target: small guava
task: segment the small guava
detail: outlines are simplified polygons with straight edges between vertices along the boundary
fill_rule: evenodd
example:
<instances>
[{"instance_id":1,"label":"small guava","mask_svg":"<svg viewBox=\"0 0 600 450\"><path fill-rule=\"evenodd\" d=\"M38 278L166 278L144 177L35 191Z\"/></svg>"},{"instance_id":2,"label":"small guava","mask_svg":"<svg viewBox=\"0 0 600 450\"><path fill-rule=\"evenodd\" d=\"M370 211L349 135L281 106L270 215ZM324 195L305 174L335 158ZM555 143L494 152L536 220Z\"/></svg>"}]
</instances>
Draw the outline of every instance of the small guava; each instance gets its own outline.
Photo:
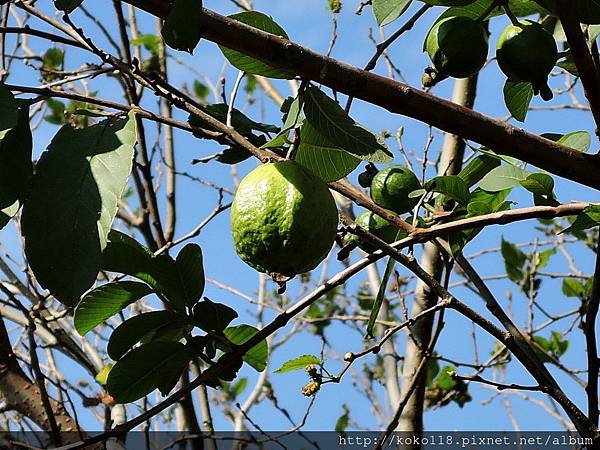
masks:
<instances>
[{"instance_id":1,"label":"small guava","mask_svg":"<svg viewBox=\"0 0 600 450\"><path fill-rule=\"evenodd\" d=\"M338 214L335 202L327 186L321 179L304 167L292 161L285 161L261 165L249 173L241 182L237 190L231 211L231 224L233 239L236 251L242 260L257 270L272 275L280 275L290 277L312 270L325 258L334 243L338 224Z\"/></svg>"},{"instance_id":2,"label":"small guava","mask_svg":"<svg viewBox=\"0 0 600 450\"><path fill-rule=\"evenodd\" d=\"M413 209L419 201L418 197L413 198L409 197L410 193L419 189L422 187L415 174L405 166L390 166L377 173L373 179L371 185L370 194L373 201L380 206L399 214L403 214Z\"/></svg>"},{"instance_id":3,"label":"small guava","mask_svg":"<svg viewBox=\"0 0 600 450\"><path fill-rule=\"evenodd\" d=\"M558 57L558 51L555 39L544 27L537 23L526 19L517 25L509 25L502 33L497 44L497 60L500 67L510 81L531 82L536 92L540 92L544 100L550 100L553 94L547 83L548 76L556 64Z\"/></svg>"},{"instance_id":4,"label":"small guava","mask_svg":"<svg viewBox=\"0 0 600 450\"><path fill-rule=\"evenodd\" d=\"M427 36L424 47L428 54L436 71L443 75L458 78L466 78L475 74L484 66L488 53L488 34L484 27L479 23L467 17L456 16L443 19L434 24Z\"/></svg>"}]
</instances>

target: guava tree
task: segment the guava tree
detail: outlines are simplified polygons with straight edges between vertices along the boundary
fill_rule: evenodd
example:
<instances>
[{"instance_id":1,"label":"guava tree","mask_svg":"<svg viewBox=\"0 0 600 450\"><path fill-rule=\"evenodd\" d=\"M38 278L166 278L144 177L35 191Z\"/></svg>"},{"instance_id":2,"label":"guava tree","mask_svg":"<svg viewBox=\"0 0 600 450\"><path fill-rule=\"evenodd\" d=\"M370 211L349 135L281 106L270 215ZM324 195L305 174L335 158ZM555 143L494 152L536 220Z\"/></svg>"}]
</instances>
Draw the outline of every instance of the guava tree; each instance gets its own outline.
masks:
<instances>
[{"instance_id":1,"label":"guava tree","mask_svg":"<svg viewBox=\"0 0 600 450\"><path fill-rule=\"evenodd\" d=\"M600 157L590 150L598 144L600 119L600 5L597 0L382 0L317 2L332 28L318 30L322 54L296 43L309 20L287 30L279 23L292 20L306 2L293 2L286 14L268 2L188 0L38 1L2 0L0 18L0 274L0 396L4 429L43 430L50 444L83 448L126 435L131 429L177 430L191 433L269 429L276 415L292 430L304 429L321 397L330 394L324 408L336 431L363 427L383 430L383 438L396 430L422 434L427 411L497 408L517 425L512 401L545 414L550 422L598 442L598 358L596 325L600 296L600 265L597 254L600 206L594 202L600 185ZM344 22L362 23L367 34L350 33L352 43L375 44L362 69L332 57L343 40ZM408 56L422 53L427 63L418 66ZM361 400L345 400L348 391L358 391ZM470 428L459 419L452 428ZM478 113L476 98L486 103Z\"/></svg>"}]
</instances>

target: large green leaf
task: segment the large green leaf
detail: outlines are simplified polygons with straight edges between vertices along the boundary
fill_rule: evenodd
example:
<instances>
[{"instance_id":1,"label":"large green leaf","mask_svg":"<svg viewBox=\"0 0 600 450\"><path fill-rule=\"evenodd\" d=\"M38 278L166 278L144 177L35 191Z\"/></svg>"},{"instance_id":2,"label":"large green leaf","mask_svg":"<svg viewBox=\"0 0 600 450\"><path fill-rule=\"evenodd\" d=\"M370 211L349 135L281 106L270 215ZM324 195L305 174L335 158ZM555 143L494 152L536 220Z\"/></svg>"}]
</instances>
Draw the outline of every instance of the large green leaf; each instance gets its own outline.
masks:
<instances>
[{"instance_id":1,"label":"large green leaf","mask_svg":"<svg viewBox=\"0 0 600 450\"><path fill-rule=\"evenodd\" d=\"M587 24L600 24L600 0L572 0L576 4L578 17L581 22ZM536 0L537 3L554 12L556 11L556 0Z\"/></svg>"},{"instance_id":2,"label":"large green leaf","mask_svg":"<svg viewBox=\"0 0 600 450\"><path fill-rule=\"evenodd\" d=\"M192 53L201 38L201 32L200 19L202 11L202 0L175 0L172 5L171 9L164 23L161 33L167 45L177 50L183 50Z\"/></svg>"},{"instance_id":3,"label":"large green leaf","mask_svg":"<svg viewBox=\"0 0 600 450\"><path fill-rule=\"evenodd\" d=\"M462 178L458 176L437 176L430 180L425 185L425 189L430 192L435 192L440 193L464 205L468 203L470 197L468 186Z\"/></svg>"},{"instance_id":4,"label":"large green leaf","mask_svg":"<svg viewBox=\"0 0 600 450\"><path fill-rule=\"evenodd\" d=\"M18 112L18 120L14 127L7 130L0 139L0 228L4 227L17 212L23 201L27 196L30 188L33 173L32 154L32 138L29 123L29 108L23 103ZM6 106L10 109L10 103ZM7 120L5 124L11 122Z\"/></svg>"},{"instance_id":5,"label":"large green leaf","mask_svg":"<svg viewBox=\"0 0 600 450\"><path fill-rule=\"evenodd\" d=\"M592 139L590 133L586 131L573 131L575 132L568 133L561 137L557 142L561 144L573 148L582 152L587 152L590 148Z\"/></svg>"},{"instance_id":6,"label":"large green leaf","mask_svg":"<svg viewBox=\"0 0 600 450\"><path fill-rule=\"evenodd\" d=\"M319 358L313 355L308 354L306 355L302 355L296 358L287 361L278 369L274 372L280 374L292 371L300 370L304 370L308 365L322 365L323 361Z\"/></svg>"},{"instance_id":7,"label":"large green leaf","mask_svg":"<svg viewBox=\"0 0 600 450\"><path fill-rule=\"evenodd\" d=\"M327 182L336 181L346 176L354 170L360 162L359 159L334 145L321 134L308 122L304 122L301 128L300 134L301 138L295 159L296 162L306 167L319 176L323 181Z\"/></svg>"},{"instance_id":8,"label":"large green leaf","mask_svg":"<svg viewBox=\"0 0 600 450\"><path fill-rule=\"evenodd\" d=\"M147 284L131 281L119 281L105 284L85 294L75 309L74 318L74 324L77 331L82 335L84 335L106 320L119 312L128 305L152 293L152 289Z\"/></svg>"},{"instance_id":9,"label":"large green leaf","mask_svg":"<svg viewBox=\"0 0 600 450\"><path fill-rule=\"evenodd\" d=\"M114 365L108 376L106 388L117 403L130 403L143 397L158 387L164 395L168 390L172 385L172 381L177 378L188 363L194 356L193 350L177 342L152 342L136 348L128 353Z\"/></svg>"},{"instance_id":10,"label":"large green leaf","mask_svg":"<svg viewBox=\"0 0 600 450\"><path fill-rule=\"evenodd\" d=\"M529 175L526 179L521 181L521 185L531 192L537 195L549 196L553 196L554 183L554 179L549 175L544 173L538 172L540 173L534 173Z\"/></svg>"},{"instance_id":11,"label":"large green leaf","mask_svg":"<svg viewBox=\"0 0 600 450\"><path fill-rule=\"evenodd\" d=\"M269 350L268 345L266 340L262 340L248 351L242 359L258 371L261 372L266 368ZM224 330L225 337L234 344L238 345L242 345L258 333L258 330L254 327L247 325L238 325L240 326L230 327Z\"/></svg>"},{"instance_id":12,"label":"large green leaf","mask_svg":"<svg viewBox=\"0 0 600 450\"><path fill-rule=\"evenodd\" d=\"M203 265L203 260L201 248L196 244L188 244L179 252L176 258L176 267L178 274L179 284L181 291L181 295L186 305L191 307L200 299L204 291L205 285L205 277Z\"/></svg>"},{"instance_id":13,"label":"large green leaf","mask_svg":"<svg viewBox=\"0 0 600 450\"><path fill-rule=\"evenodd\" d=\"M22 224L27 259L38 281L60 301L72 306L94 282L99 271L102 251L106 245L107 236L117 211L117 202L124 190L131 170L136 135L134 114L130 114L128 119L109 119L85 129L74 129L69 126L62 126L37 164L31 192L23 211Z\"/></svg>"},{"instance_id":14,"label":"large green leaf","mask_svg":"<svg viewBox=\"0 0 600 450\"><path fill-rule=\"evenodd\" d=\"M505 103L509 111L515 119L521 122L524 122L532 99L534 94L534 92L532 84L528 82L515 82L507 80L503 89Z\"/></svg>"},{"instance_id":15,"label":"large green leaf","mask_svg":"<svg viewBox=\"0 0 600 450\"><path fill-rule=\"evenodd\" d=\"M489 172L500 165L501 163L499 158L484 154L476 157L472 160L462 169L458 175L466 184L470 188L481 180Z\"/></svg>"},{"instance_id":16,"label":"large green leaf","mask_svg":"<svg viewBox=\"0 0 600 450\"><path fill-rule=\"evenodd\" d=\"M374 15L379 26L384 26L394 21L402 15L411 4L412 0L372 0L372 7Z\"/></svg>"},{"instance_id":17,"label":"large green leaf","mask_svg":"<svg viewBox=\"0 0 600 450\"><path fill-rule=\"evenodd\" d=\"M307 122L329 142L360 159L375 162L388 162L392 161L392 155L383 141L379 139L371 132L353 120L336 101L330 98L317 88L310 87L306 90L304 110Z\"/></svg>"},{"instance_id":18,"label":"large green leaf","mask_svg":"<svg viewBox=\"0 0 600 450\"><path fill-rule=\"evenodd\" d=\"M137 315L128 319L117 327L111 335L107 347L107 354L114 360L118 360L147 334L163 326L175 323L180 323L183 328L185 325L185 318L171 311L154 311Z\"/></svg>"},{"instance_id":19,"label":"large green leaf","mask_svg":"<svg viewBox=\"0 0 600 450\"><path fill-rule=\"evenodd\" d=\"M498 192L518 186L522 181L526 179L529 174L527 171L518 167L510 165L504 165L496 168L489 172L480 182L480 188L490 192Z\"/></svg>"},{"instance_id":20,"label":"large green leaf","mask_svg":"<svg viewBox=\"0 0 600 450\"><path fill-rule=\"evenodd\" d=\"M294 77L294 74L288 71L276 68L262 62L252 57L225 47L219 46L224 55L233 66L250 74L259 75L271 78L290 79ZM248 11L228 16L231 18L251 26L265 32L287 39L288 35L272 18L262 13L254 11Z\"/></svg>"},{"instance_id":21,"label":"large green leaf","mask_svg":"<svg viewBox=\"0 0 600 450\"><path fill-rule=\"evenodd\" d=\"M133 276L147 283L166 298L176 308L181 311L187 306L191 307L201 298L205 283L201 249L195 244L188 244L180 252L176 260L165 254L155 256L146 248L140 244L134 239L113 229L109 235L108 243L102 257L102 269Z\"/></svg>"}]
</instances>

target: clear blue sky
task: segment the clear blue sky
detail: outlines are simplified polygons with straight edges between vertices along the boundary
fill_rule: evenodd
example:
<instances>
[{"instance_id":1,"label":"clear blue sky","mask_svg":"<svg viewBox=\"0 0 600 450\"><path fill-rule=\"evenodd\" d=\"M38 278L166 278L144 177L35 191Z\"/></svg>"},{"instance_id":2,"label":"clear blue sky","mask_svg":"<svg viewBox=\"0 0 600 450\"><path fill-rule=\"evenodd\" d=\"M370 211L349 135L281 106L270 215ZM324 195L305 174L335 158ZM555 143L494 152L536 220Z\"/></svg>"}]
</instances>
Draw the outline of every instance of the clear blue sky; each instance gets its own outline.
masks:
<instances>
[{"instance_id":1,"label":"clear blue sky","mask_svg":"<svg viewBox=\"0 0 600 450\"><path fill-rule=\"evenodd\" d=\"M256 9L270 14L288 33L291 39L319 52L326 52L331 32L331 18L325 0L293 0L279 1L255 0ZM249 295L256 295L258 274L242 263L234 252L230 236L228 213L224 213L211 223L196 240L203 248L207 276L222 281ZM480 403L494 394L490 390L471 385L474 400L461 409L453 405L426 414L426 428L432 430L512 430L511 424L498 399L486 407ZM366 399L352 386L350 377L346 377L340 385L327 385L319 394L305 429L314 430L332 430L345 402L351 408L351 420L368 429L378 429ZM374 49L367 36L370 27L377 36L376 24L369 7L359 17L353 13L357 2L346 1L339 17L338 40L332 56L360 67L370 59ZM434 7L416 27L393 45L389 54L410 84L419 86L423 69L429 64L421 50L425 32L443 9ZM405 129L404 146L419 152L425 144L428 128L412 120L357 101L351 110L354 117L375 131ZM185 133L176 131L176 145L179 168L199 177L232 187L229 167L216 164L189 166L189 160L218 152L218 145L209 141L200 141ZM180 235L190 230L213 209L216 199L216 192L182 178L179 187L180 218L177 230ZM577 111L531 112L524 127L535 132L563 133L576 130L593 130L589 114ZM438 352L453 359L470 362L472 358L471 324L451 311L446 314L447 324L437 348ZM496 117L504 117L507 113L502 100L503 77L493 61L482 72L476 109ZM309 401L298 393L307 379L302 372L270 376L281 404L298 421ZM467 247L466 254L499 245L501 235L513 242L524 242L533 239L535 222L488 229ZM192 57L179 54L197 70L215 81L221 70L224 59L214 44L203 40ZM271 372L288 359L306 353L319 354L321 346L320 339L303 334L295 336L273 354ZM523 430L558 429L559 424L538 408L513 398L513 412ZM338 354L360 350L364 344L361 334L337 323L327 328L327 338ZM576 301L562 297L559 281L545 281L540 296L542 305L552 312L560 312L577 306ZM507 281L495 281L489 285L505 306L507 290L514 292L513 311L517 323L524 324L527 300ZM274 412L270 403L265 402L252 410L251 417L265 429L288 428L288 423L283 416ZM240 310L242 318L252 324L250 304L208 283L206 295ZM569 182L558 180L556 191L561 201L598 199L596 192L580 188ZM281 119L277 109L267 98L259 100L247 113L254 119L279 125ZM585 368L585 353L580 330L575 329L569 350L563 359L568 367ZM484 276L503 272L500 256L496 254L475 260L475 265ZM43 123L35 135L35 151L38 156L57 128ZM556 372L557 378L565 387L571 398L583 406L585 399L583 390L561 374ZM594 270L591 251L581 248L575 254L579 268L587 274ZM90 84L102 95L120 100L114 83L97 79ZM534 383L517 363L512 363L506 381L524 384ZM194 77L187 69L173 64L170 70L172 82L192 84ZM487 316L482 303L465 289L455 289L453 293ZM233 4L222 0L205 0L205 6L226 15L235 11ZM10 77L8 82L35 85L39 82L31 72L19 70ZM0 233L1 243L13 251L17 248L13 225ZM494 345L487 335L478 331L482 360ZM492 49L499 30L509 22L501 17L493 22L490 44ZM102 19L112 18L110 8L101 9L91 0L86 5ZM556 254L547 271L565 272L563 258ZM67 67L75 67L87 58L73 52L67 55ZM448 97L452 86L450 79L434 89L436 95ZM513 194L510 199L524 206L532 204L529 195ZM141 29L146 33L154 33L154 21L140 18ZM215 418L217 429L229 430L230 424L217 413ZM252 169L256 163L250 159L239 166L240 176ZM238 72L230 68L226 71L228 93ZM83 426L93 427L94 420L87 411L82 411ZM290 94L287 82L275 82L285 96ZM256 373L244 367L241 375L249 377L251 386ZM93 30L88 21L75 14L76 23ZM443 139L438 132L431 151L437 152ZM351 291L366 277L361 274L348 285ZM403 23L401 19L385 28L388 35ZM340 369L340 363L331 361L326 366L332 373ZM288 290L291 300L298 293L297 286L291 284ZM155 97L146 95L146 107L155 107ZM402 161L394 142L389 140L398 162ZM43 48L44 42L32 39L32 48ZM406 14L405 18L422 5L417 1ZM342 266L331 264L329 274L335 273ZM568 321L559 323L558 331L564 331L568 325ZM385 65L380 62L377 71L386 74ZM94 31L90 34L102 44L102 38ZM65 359L60 364L73 365ZM403 337L397 348L402 349Z\"/></svg>"}]
</instances>

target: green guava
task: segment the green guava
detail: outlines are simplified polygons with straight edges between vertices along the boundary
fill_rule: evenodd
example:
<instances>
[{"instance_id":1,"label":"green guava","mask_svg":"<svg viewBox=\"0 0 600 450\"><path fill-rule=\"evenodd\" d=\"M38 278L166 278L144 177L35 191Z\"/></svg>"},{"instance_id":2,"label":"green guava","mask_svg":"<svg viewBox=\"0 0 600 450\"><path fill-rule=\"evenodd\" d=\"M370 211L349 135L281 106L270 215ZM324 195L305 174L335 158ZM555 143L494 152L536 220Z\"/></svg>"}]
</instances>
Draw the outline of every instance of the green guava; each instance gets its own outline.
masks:
<instances>
[{"instance_id":1,"label":"green guava","mask_svg":"<svg viewBox=\"0 0 600 450\"><path fill-rule=\"evenodd\" d=\"M531 82L536 91L542 91L542 98L547 99L551 98L552 94L547 84L548 76L556 64L558 57L558 50L554 37L539 24L530 20L526 20L517 25L509 25L502 33L497 44L497 60L501 69L510 81L518 81Z\"/></svg>"},{"instance_id":2,"label":"green guava","mask_svg":"<svg viewBox=\"0 0 600 450\"><path fill-rule=\"evenodd\" d=\"M436 70L441 74L456 78L466 78L478 72L486 62L488 51L488 34L484 27L479 23L467 17L456 16L444 18L433 25L426 38L424 47L428 54Z\"/></svg>"},{"instance_id":3,"label":"green guava","mask_svg":"<svg viewBox=\"0 0 600 450\"><path fill-rule=\"evenodd\" d=\"M420 199L408 197L410 193L419 189L422 187L414 173L404 166L390 166L377 173L373 179L371 185L370 194L373 201L380 206L399 214L403 214L413 209Z\"/></svg>"},{"instance_id":4,"label":"green guava","mask_svg":"<svg viewBox=\"0 0 600 450\"><path fill-rule=\"evenodd\" d=\"M233 239L236 251L242 260L258 271L273 275L281 275L289 277L312 270L326 257L334 242L338 224L338 214L335 202L326 184L314 174L302 166L292 161L285 161L261 165L249 173L241 182L237 190L231 211L231 224Z\"/></svg>"}]
</instances>

